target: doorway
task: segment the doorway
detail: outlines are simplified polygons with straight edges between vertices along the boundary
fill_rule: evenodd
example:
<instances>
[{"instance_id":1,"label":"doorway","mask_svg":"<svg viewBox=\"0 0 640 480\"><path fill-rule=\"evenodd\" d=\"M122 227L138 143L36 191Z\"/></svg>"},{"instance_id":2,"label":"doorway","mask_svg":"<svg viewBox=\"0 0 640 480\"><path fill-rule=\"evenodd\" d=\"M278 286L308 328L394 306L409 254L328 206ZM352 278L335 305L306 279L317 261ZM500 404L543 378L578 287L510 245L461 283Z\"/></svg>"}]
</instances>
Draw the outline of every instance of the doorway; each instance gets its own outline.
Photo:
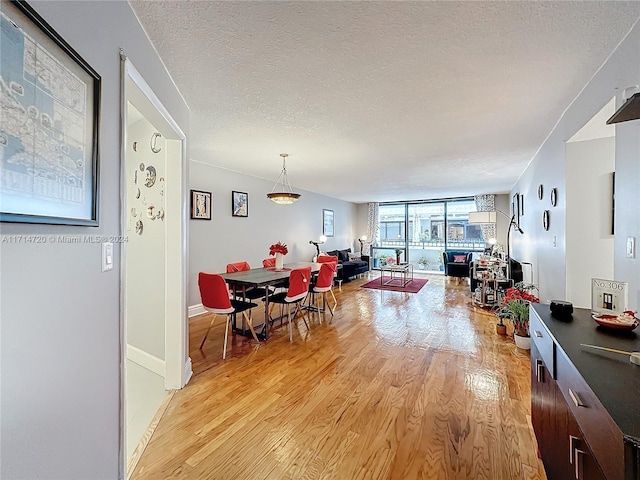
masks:
<instances>
[{"instance_id":1,"label":"doorway","mask_svg":"<svg viewBox=\"0 0 640 480\"><path fill-rule=\"evenodd\" d=\"M122 104L121 229L127 240L121 247L121 358L122 370L121 393L121 464L129 477L150 438L158 415L166 405L172 391L185 385L192 374L187 347L186 267L186 137L156 96L128 59L123 58Z\"/></svg>"}]
</instances>

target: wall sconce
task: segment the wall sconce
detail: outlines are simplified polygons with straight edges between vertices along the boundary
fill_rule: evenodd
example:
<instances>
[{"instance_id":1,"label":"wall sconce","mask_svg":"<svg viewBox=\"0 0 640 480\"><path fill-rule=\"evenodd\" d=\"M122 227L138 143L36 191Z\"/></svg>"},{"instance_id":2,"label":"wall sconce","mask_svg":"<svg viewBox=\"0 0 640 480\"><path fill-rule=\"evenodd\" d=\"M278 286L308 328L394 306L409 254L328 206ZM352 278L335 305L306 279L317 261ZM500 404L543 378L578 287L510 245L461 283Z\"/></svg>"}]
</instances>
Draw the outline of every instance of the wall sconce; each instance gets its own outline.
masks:
<instances>
[{"instance_id":1,"label":"wall sconce","mask_svg":"<svg viewBox=\"0 0 640 480\"><path fill-rule=\"evenodd\" d=\"M324 234L319 237L319 241L316 242L312 240L309 241L309 244L311 244L315 246L317 251L317 256L321 255L320 254L319 244L323 244L326 242L327 238Z\"/></svg>"}]
</instances>

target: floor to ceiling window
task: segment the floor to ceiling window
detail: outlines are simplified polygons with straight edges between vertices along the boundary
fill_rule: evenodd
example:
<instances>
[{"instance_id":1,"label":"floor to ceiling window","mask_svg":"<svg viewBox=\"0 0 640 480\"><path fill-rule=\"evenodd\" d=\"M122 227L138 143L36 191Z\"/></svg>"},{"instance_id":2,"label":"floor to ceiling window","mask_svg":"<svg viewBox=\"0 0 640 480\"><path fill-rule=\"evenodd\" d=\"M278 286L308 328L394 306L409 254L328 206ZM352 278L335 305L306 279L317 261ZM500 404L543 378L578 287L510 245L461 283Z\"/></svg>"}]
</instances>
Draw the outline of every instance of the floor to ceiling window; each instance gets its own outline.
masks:
<instances>
[{"instance_id":1,"label":"floor to ceiling window","mask_svg":"<svg viewBox=\"0 0 640 480\"><path fill-rule=\"evenodd\" d=\"M387 262L389 258L395 260L399 257L400 261L412 263L416 271L443 271L442 252L448 250L483 251L485 245L479 225L468 224L468 213L477 211L474 199L468 198L451 200L379 204L379 233L373 244L373 256L374 268Z\"/></svg>"}]
</instances>

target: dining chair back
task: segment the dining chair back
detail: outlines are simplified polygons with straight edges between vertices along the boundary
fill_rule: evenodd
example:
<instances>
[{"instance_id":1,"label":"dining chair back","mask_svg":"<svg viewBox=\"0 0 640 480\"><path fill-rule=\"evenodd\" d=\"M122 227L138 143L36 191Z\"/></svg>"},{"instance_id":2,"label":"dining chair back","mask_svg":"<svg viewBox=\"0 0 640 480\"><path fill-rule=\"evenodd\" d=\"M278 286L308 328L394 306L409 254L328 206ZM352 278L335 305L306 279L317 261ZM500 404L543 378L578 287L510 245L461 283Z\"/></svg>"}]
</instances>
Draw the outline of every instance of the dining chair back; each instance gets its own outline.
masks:
<instances>
[{"instance_id":1,"label":"dining chair back","mask_svg":"<svg viewBox=\"0 0 640 480\"><path fill-rule=\"evenodd\" d=\"M337 305L337 301L333 293L332 289L334 281L334 277L337 266L337 264L333 262L327 262L321 264L320 270L312 287L307 309L317 312L320 319L320 313L325 311L325 307L328 307L332 316L335 314L333 310ZM327 300L326 293L331 293L334 301L333 309L331 306ZM317 295L321 295L322 301L322 308L317 303Z\"/></svg>"},{"instance_id":2,"label":"dining chair back","mask_svg":"<svg viewBox=\"0 0 640 480\"><path fill-rule=\"evenodd\" d=\"M284 315L283 306L287 304L287 314L289 329L290 342L293 342L292 330L293 332L292 320L299 311L302 314L303 320L308 330L309 328L305 314L301 307L301 304L308 294L310 286L311 274L311 267L302 267L291 271L289 275L289 285L287 291L275 294L270 300L272 305L281 304L281 319ZM291 305L295 304L295 308L292 318L291 311ZM269 315L272 313L270 309Z\"/></svg>"},{"instance_id":3,"label":"dining chair back","mask_svg":"<svg viewBox=\"0 0 640 480\"><path fill-rule=\"evenodd\" d=\"M275 258L273 257L265 259L262 262L264 268L275 267Z\"/></svg>"},{"instance_id":4,"label":"dining chair back","mask_svg":"<svg viewBox=\"0 0 640 480\"><path fill-rule=\"evenodd\" d=\"M337 256L327 255L319 255L317 258L317 263L330 263L335 262L336 266L338 262L338 258Z\"/></svg>"},{"instance_id":5,"label":"dining chair back","mask_svg":"<svg viewBox=\"0 0 640 480\"><path fill-rule=\"evenodd\" d=\"M234 291L236 298L241 299L248 299L252 300L261 298L265 296L266 292L266 288L256 287L247 289L242 287L241 291ZM245 261L231 263L226 265L226 273L232 273L246 271L250 270L251 268L249 263Z\"/></svg>"},{"instance_id":6,"label":"dining chair back","mask_svg":"<svg viewBox=\"0 0 640 480\"><path fill-rule=\"evenodd\" d=\"M223 359L226 358L227 343L229 326L233 317L233 313L241 313L245 319L256 342L259 341L253 328L251 315L247 315L246 311L258 306L257 304L249 302L229 298L229 289L223 277L218 274L199 272L198 280L198 284L204 309L214 315L200 345L200 349L202 349L214 322L218 315L226 315L227 319L225 329L225 335L223 351Z\"/></svg>"},{"instance_id":7,"label":"dining chair back","mask_svg":"<svg viewBox=\"0 0 640 480\"><path fill-rule=\"evenodd\" d=\"M226 265L226 273L231 273L244 271L249 270L251 268L248 262L244 261L240 262L231 263Z\"/></svg>"}]
</instances>

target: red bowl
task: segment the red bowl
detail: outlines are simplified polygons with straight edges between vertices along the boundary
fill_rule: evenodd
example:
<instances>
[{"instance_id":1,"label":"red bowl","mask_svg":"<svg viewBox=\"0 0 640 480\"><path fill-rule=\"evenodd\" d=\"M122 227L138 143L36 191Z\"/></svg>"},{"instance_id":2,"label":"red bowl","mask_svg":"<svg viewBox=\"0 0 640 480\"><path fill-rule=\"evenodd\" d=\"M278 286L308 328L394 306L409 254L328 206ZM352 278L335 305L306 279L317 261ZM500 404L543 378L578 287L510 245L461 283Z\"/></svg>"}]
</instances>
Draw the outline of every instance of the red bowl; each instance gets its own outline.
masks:
<instances>
[{"instance_id":1,"label":"red bowl","mask_svg":"<svg viewBox=\"0 0 640 480\"><path fill-rule=\"evenodd\" d=\"M636 328L639 323L637 318L633 323L624 323L617 321L617 315L606 315L608 314L597 315L593 314L592 317L596 323L603 327L612 329L623 330L632 330Z\"/></svg>"}]
</instances>

